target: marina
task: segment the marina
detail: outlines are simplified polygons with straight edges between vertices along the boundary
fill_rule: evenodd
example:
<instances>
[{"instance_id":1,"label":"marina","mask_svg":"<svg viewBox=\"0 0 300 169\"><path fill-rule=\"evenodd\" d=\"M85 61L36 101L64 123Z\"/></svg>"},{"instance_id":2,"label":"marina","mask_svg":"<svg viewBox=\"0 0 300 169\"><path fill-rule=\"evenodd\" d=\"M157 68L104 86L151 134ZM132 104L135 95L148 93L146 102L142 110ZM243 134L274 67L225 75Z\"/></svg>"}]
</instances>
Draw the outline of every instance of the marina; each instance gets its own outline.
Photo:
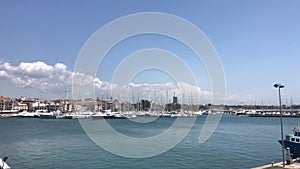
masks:
<instances>
[{"instance_id":1,"label":"marina","mask_svg":"<svg viewBox=\"0 0 300 169\"><path fill-rule=\"evenodd\" d=\"M3 114L0 117L5 118L32 118L53 119L79 119L83 118L102 119L126 119L135 118L138 116L143 117L149 117L147 116L156 117L168 117L172 118L183 117L194 117L202 115L202 112L184 112L180 113L170 112L141 112L143 111L137 112L132 111L128 112L118 112L105 111L101 112L74 112L70 113L48 112L24 112L9 114Z\"/></svg>"},{"instance_id":2,"label":"marina","mask_svg":"<svg viewBox=\"0 0 300 169\"><path fill-rule=\"evenodd\" d=\"M269 169L300 169L300 97L299 93L300 51L300 0L285 1L281 0L259 0L227 1L217 0L167 1L151 0L136 1L128 0L102 1L98 0L55 1L47 0L39 1L1 0L0 5L0 85L0 169L83 169Z\"/></svg>"},{"instance_id":3,"label":"marina","mask_svg":"<svg viewBox=\"0 0 300 169\"><path fill-rule=\"evenodd\" d=\"M136 102L129 102L111 98L109 99L89 98L82 100L63 99L49 100L42 101L38 98L25 98L27 97L16 98L0 97L0 118L16 117L23 118L71 119L86 118L92 118L96 119L102 118L106 119L119 118L134 118L138 116L172 117L192 117L213 114L229 114L238 116L261 117L281 117L281 113L282 112L282 117L300 117L300 105L292 104L283 106L281 112L279 111L279 106L269 105L213 105L209 103L201 105L199 104L184 104L178 102L178 98L174 95L171 102L163 103L159 103L149 100L139 100Z\"/></svg>"},{"instance_id":4,"label":"marina","mask_svg":"<svg viewBox=\"0 0 300 169\"><path fill-rule=\"evenodd\" d=\"M0 111L0 118L8 118L12 117L25 118L36 118L57 119L69 119L88 118L101 119L101 118L105 119L122 118L126 119L127 118L135 118L138 116L143 116L148 117L146 116L163 117L192 117L204 115L215 114L229 114L237 116L258 117L281 117L280 112L277 110L268 111L256 110L242 110L217 110L209 111L205 110L191 111L180 111L182 110L176 111L115 111L107 110L99 112L86 111L84 112L71 112L63 113L59 111L52 112L44 111L26 112L28 111L15 112L17 111ZM284 111L282 117L287 118L300 118L300 114L298 109L291 111Z\"/></svg>"}]
</instances>

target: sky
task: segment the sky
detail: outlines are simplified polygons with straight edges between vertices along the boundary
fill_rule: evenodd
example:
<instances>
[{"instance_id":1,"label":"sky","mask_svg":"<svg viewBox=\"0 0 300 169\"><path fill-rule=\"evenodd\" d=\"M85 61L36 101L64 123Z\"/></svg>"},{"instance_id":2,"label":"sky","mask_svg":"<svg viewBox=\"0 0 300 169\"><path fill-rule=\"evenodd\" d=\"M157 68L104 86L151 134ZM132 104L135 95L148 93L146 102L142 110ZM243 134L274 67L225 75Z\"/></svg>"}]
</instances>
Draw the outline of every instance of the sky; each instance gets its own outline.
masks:
<instances>
[{"instance_id":1,"label":"sky","mask_svg":"<svg viewBox=\"0 0 300 169\"><path fill-rule=\"evenodd\" d=\"M282 94L284 104L290 104L291 100L296 104L300 104L299 79L300 67L300 1L296 0L202 0L188 1L180 0L176 1L142 0L138 1L130 0L113 0L101 1L91 0L87 1L73 0L60 1L56 0L30 0L26 1L8 0L0 0L0 95L8 97L18 97L23 96L47 99L70 97L70 78L74 77L74 71L79 54L89 38L98 30L107 24L121 17L132 14L146 12L159 12L174 15L189 21L204 33L216 50L222 63L226 81L226 104L278 104L278 92L272 85L278 82L285 85ZM191 86L188 81L175 79L166 72L155 70L144 70L131 79L131 84L123 86L124 90L136 86L138 90L132 89L136 99L137 93L146 98L161 97L172 96L174 91L178 94L178 86L171 83L176 81L187 87L183 97L188 101L194 91L200 91L201 98L199 103L208 103L211 96L212 85L206 69L193 52L181 43L171 38L157 35L142 35L129 38L114 46L105 57L99 67L96 75L93 79L96 90L96 96L103 98L107 96L114 72L126 57L134 52L147 48L158 48L170 51L182 60L194 74L197 81L197 86ZM122 97L132 100L131 94L127 93L122 96L122 90L115 97Z\"/></svg>"}]
</instances>

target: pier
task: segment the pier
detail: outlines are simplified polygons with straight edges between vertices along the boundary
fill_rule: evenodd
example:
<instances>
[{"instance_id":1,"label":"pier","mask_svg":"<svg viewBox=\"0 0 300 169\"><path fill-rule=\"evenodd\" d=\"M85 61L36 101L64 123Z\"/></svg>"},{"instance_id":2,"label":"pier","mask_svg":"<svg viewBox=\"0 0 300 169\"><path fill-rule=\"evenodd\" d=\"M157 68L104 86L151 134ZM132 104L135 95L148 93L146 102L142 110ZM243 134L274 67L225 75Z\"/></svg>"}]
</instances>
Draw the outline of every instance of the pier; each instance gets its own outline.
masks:
<instances>
[{"instance_id":1,"label":"pier","mask_svg":"<svg viewBox=\"0 0 300 169\"><path fill-rule=\"evenodd\" d=\"M241 116L258 117L281 117L281 115L278 109L272 109L264 110L258 109L254 110L248 109L250 110L245 109L244 110L236 111L235 115ZM283 109L282 112L282 116L285 117L300 117L300 109Z\"/></svg>"},{"instance_id":2,"label":"pier","mask_svg":"<svg viewBox=\"0 0 300 169\"><path fill-rule=\"evenodd\" d=\"M289 169L299 169L300 167L300 159L294 159L292 163L290 164L286 164L285 167L283 167L283 163L281 162L276 163L272 163L267 165L262 166L253 168L251 169L282 169L280 168Z\"/></svg>"}]
</instances>

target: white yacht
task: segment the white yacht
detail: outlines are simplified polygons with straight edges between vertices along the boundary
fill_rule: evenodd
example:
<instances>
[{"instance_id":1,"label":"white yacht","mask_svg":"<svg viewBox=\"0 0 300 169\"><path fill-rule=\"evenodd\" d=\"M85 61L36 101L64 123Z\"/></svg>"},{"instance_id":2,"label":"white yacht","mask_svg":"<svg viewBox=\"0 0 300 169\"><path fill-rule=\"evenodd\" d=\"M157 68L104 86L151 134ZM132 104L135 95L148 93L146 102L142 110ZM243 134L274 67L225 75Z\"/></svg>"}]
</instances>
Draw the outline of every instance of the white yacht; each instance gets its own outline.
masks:
<instances>
[{"instance_id":1,"label":"white yacht","mask_svg":"<svg viewBox=\"0 0 300 169\"><path fill-rule=\"evenodd\" d=\"M15 113L17 114L13 114L9 117L13 117L26 118L36 118L40 116L39 114L35 112L31 112L23 111L24 112Z\"/></svg>"}]
</instances>

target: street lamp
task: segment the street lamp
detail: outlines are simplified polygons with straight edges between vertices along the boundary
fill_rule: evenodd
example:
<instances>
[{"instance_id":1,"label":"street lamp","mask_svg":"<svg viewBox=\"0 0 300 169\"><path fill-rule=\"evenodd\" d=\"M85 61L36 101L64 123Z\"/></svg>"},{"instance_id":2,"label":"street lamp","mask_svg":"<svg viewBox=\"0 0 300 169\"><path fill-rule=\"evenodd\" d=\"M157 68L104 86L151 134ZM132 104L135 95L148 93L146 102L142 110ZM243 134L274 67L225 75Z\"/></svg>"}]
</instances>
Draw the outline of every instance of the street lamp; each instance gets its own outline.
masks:
<instances>
[{"instance_id":1,"label":"street lamp","mask_svg":"<svg viewBox=\"0 0 300 169\"><path fill-rule=\"evenodd\" d=\"M281 93L280 89L285 87L283 86L285 85L279 84L278 83L273 85L275 88L278 88L279 94L279 103L280 115L281 131L282 148L282 153L283 167L285 167L285 160L284 151L284 147L283 132L283 124L282 115L283 117L282 113L281 100Z\"/></svg>"}]
</instances>

